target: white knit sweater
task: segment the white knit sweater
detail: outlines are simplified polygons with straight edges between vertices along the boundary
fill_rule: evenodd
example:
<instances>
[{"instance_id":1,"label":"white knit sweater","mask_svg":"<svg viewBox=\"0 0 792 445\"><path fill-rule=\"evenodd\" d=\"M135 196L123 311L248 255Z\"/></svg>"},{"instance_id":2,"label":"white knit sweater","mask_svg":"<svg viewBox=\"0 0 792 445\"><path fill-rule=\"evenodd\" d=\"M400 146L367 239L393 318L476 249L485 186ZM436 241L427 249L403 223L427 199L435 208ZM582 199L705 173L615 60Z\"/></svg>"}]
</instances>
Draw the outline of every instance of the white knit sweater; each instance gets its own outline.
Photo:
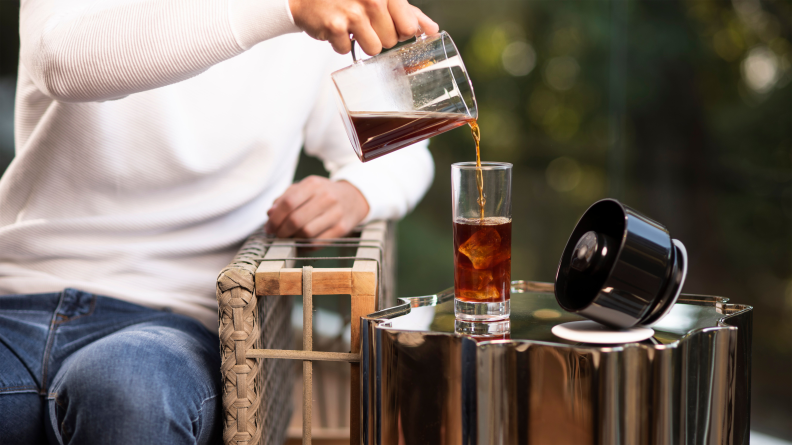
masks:
<instances>
[{"instance_id":1,"label":"white knit sweater","mask_svg":"<svg viewBox=\"0 0 792 445\"><path fill-rule=\"evenodd\" d=\"M267 209L292 182L300 147L322 159L334 180L347 180L361 190L372 208L367 219L401 217L417 203L432 181L433 163L424 143L364 164L354 154L339 118L328 73L352 62L351 57L335 55L328 43L311 40L295 27L285 0L22 0L20 21L21 51L16 107L16 157L0 181L0 294L51 292L71 287L156 308L167 308L199 319L212 330L217 328L214 282L220 270L229 262L241 241L265 222Z\"/></svg>"}]
</instances>

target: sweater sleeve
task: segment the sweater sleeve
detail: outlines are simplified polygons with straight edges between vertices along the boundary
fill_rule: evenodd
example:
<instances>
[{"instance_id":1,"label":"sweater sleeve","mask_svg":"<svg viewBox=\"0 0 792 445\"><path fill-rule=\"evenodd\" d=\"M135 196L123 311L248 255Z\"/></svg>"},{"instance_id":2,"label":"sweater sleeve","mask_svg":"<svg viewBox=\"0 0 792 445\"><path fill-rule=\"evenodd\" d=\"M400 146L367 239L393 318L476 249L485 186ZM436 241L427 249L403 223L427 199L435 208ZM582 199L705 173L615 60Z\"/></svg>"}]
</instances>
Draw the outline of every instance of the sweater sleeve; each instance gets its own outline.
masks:
<instances>
[{"instance_id":1,"label":"sweater sleeve","mask_svg":"<svg viewBox=\"0 0 792 445\"><path fill-rule=\"evenodd\" d=\"M370 210L364 222L380 219L394 219L403 217L415 207L427 191L432 182L434 174L434 163L428 148L428 141L423 141L376 159L363 163L357 157L346 133L336 105L335 89L328 75L322 87L314 108L307 122L305 130L305 150L309 154L320 158L329 172L331 180L344 180L349 182L361 191L368 202ZM346 57L342 60L347 63Z\"/></svg>"},{"instance_id":2,"label":"sweater sleeve","mask_svg":"<svg viewBox=\"0 0 792 445\"><path fill-rule=\"evenodd\" d=\"M38 89L51 98L64 102L83 102L109 100L175 83L197 75L213 65L242 53L257 43L282 34L300 31L295 25L286 0L22 0L20 12L21 61Z\"/></svg>"}]
</instances>

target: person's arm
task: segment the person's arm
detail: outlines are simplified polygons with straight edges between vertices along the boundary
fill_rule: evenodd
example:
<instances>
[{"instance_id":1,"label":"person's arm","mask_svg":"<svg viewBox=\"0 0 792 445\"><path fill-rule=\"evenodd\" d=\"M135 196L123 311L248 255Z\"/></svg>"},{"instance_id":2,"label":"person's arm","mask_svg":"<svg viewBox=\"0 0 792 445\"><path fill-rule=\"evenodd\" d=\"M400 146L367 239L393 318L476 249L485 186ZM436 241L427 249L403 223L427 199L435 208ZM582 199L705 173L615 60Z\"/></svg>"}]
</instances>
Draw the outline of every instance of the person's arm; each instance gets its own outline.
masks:
<instances>
[{"instance_id":1,"label":"person's arm","mask_svg":"<svg viewBox=\"0 0 792 445\"><path fill-rule=\"evenodd\" d=\"M364 163L358 159L349 141L334 101L332 83L328 80L307 123L305 131L305 151L323 160L325 167L330 173L330 179L311 177L293 185L275 201L268 213L269 220L265 227L268 232L283 237L291 236L329 238L343 236L361 222L379 219L391 219L403 217L416 206L431 184L434 173L434 163L427 148L428 142L424 141L389 154L381 158Z\"/></svg>"},{"instance_id":2,"label":"person's arm","mask_svg":"<svg viewBox=\"0 0 792 445\"><path fill-rule=\"evenodd\" d=\"M239 54L260 41L287 33L300 31L291 18L287 0L22 0L20 15L21 61L40 90L54 99L65 102L83 102L113 99L178 82L199 74L215 64Z\"/></svg>"},{"instance_id":3,"label":"person's arm","mask_svg":"<svg viewBox=\"0 0 792 445\"><path fill-rule=\"evenodd\" d=\"M304 29L313 37L331 42L336 49L349 51L339 39L345 38L347 47L350 33L356 35L368 53L378 52L379 32L383 34L382 39L390 44L394 30L411 30L409 23L420 22L436 31L436 25L403 0L390 0L401 5L392 17L388 11L388 0L293 0L297 14L293 15L287 0L24 0L20 12L21 62L39 89L51 98L65 102L83 102L109 100L175 83L199 74L213 65L242 53L257 43L279 35Z\"/></svg>"}]
</instances>

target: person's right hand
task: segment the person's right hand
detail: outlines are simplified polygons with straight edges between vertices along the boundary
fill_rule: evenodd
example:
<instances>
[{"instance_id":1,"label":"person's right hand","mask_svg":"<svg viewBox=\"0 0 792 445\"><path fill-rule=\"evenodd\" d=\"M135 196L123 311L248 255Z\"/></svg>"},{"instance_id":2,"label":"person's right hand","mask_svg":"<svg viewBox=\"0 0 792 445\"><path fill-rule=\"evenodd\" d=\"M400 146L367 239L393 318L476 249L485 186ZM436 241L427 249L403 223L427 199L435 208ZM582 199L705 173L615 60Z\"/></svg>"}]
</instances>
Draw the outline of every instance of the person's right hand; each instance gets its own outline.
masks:
<instances>
[{"instance_id":1,"label":"person's right hand","mask_svg":"<svg viewBox=\"0 0 792 445\"><path fill-rule=\"evenodd\" d=\"M329 41L337 53L345 54L351 51L350 33L354 37L362 49L369 55L376 55L384 48L389 48L402 41L421 33L434 34L439 31L438 25L416 7L409 4L407 0L289 0L289 5L296 25L310 36L318 40Z\"/></svg>"}]
</instances>

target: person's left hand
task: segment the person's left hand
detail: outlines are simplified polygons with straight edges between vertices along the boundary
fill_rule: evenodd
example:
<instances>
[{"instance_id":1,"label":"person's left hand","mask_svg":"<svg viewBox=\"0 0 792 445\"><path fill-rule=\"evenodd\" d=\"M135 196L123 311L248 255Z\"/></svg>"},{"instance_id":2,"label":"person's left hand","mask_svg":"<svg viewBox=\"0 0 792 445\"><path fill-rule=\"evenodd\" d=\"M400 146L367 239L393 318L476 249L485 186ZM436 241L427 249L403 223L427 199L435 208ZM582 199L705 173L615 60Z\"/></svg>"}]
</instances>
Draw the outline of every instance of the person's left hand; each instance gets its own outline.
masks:
<instances>
[{"instance_id":1,"label":"person's left hand","mask_svg":"<svg viewBox=\"0 0 792 445\"><path fill-rule=\"evenodd\" d=\"M294 236L308 238L337 238L347 234L366 217L369 211L369 204L360 191L347 181L334 182L319 176L310 176L297 183L292 185L276 200L268 211L269 220L265 225L266 232L282 238Z\"/></svg>"}]
</instances>

